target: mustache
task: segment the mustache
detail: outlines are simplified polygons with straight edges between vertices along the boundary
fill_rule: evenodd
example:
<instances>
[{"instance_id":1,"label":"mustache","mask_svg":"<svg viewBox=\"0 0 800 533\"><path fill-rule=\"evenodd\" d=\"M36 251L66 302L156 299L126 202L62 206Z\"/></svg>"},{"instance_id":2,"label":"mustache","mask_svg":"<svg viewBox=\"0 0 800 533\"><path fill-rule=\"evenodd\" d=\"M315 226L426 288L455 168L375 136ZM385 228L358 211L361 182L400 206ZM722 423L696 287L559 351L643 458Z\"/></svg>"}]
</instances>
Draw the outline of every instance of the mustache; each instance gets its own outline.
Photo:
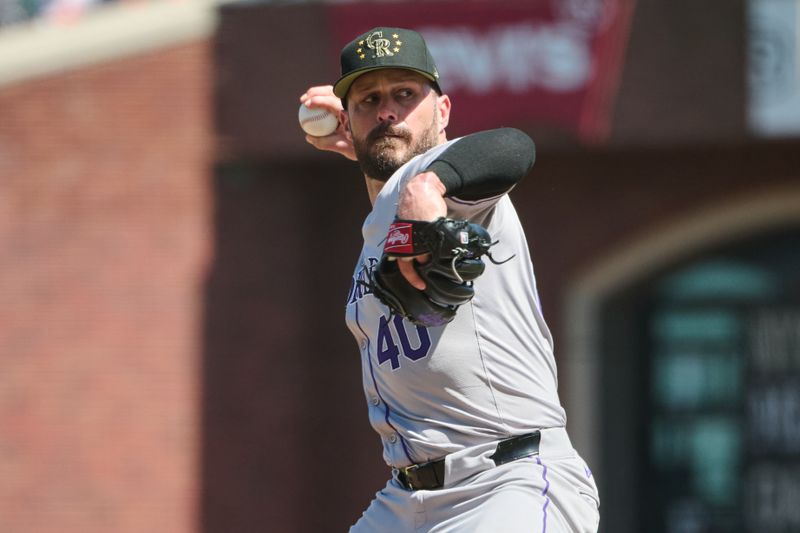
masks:
<instances>
[{"instance_id":1,"label":"mustache","mask_svg":"<svg viewBox=\"0 0 800 533\"><path fill-rule=\"evenodd\" d=\"M385 122L380 124L369 133L367 137L368 141L373 142L384 136L391 136L403 139L407 141L411 139L411 134L406 128L399 127L387 122Z\"/></svg>"}]
</instances>

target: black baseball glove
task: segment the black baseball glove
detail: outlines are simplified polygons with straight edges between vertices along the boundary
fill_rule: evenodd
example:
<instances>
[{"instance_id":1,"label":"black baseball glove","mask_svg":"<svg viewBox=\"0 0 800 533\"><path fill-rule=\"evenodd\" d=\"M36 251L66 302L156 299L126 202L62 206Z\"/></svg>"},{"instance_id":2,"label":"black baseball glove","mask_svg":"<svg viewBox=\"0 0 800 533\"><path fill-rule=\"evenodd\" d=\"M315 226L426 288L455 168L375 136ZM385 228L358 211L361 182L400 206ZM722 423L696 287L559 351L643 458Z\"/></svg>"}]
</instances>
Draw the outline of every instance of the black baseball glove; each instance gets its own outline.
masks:
<instances>
[{"instance_id":1,"label":"black baseball glove","mask_svg":"<svg viewBox=\"0 0 800 533\"><path fill-rule=\"evenodd\" d=\"M493 244L487 230L480 225L463 220L440 218L432 222L403 220L396 220L390 227L385 243L383 256L379 264L370 275L370 286L375 296L395 313L406 318L416 325L427 326L439 326L450 322L454 317L458 307L470 301L474 295L473 281L484 272L485 264L481 258L485 255L497 265L488 250ZM402 274L397 263L399 258L427 254L431 255L426 263L413 262L414 267L426 284L426 288L421 291L410 285Z\"/></svg>"}]
</instances>

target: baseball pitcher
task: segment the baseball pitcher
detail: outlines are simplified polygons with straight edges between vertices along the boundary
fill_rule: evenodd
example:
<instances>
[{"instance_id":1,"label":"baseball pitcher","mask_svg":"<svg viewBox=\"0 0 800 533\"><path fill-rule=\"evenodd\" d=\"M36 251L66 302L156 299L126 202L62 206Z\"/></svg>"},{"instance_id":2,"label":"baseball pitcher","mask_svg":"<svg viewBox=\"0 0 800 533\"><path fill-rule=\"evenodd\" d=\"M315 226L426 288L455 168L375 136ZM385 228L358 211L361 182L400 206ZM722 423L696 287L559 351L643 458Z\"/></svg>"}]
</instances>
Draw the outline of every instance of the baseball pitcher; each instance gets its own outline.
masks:
<instances>
[{"instance_id":1,"label":"baseball pitcher","mask_svg":"<svg viewBox=\"0 0 800 533\"><path fill-rule=\"evenodd\" d=\"M439 74L422 36L409 29L378 27L355 38L341 52L342 77L332 86L311 87L300 99L307 108L329 111L339 118L339 127L330 135L306 138L315 148L334 151L360 163L372 207L362 226L364 245L355 267L346 306L346 321L359 347L369 421L380 437L391 476L355 525L351 532L482 532L526 533L597 532L600 501L591 471L573 448L565 429L566 417L559 400L551 334L543 318L527 241L508 193L532 168L535 152L532 140L518 129L502 128L447 141L446 132L452 104L440 85Z\"/></svg>"}]
</instances>

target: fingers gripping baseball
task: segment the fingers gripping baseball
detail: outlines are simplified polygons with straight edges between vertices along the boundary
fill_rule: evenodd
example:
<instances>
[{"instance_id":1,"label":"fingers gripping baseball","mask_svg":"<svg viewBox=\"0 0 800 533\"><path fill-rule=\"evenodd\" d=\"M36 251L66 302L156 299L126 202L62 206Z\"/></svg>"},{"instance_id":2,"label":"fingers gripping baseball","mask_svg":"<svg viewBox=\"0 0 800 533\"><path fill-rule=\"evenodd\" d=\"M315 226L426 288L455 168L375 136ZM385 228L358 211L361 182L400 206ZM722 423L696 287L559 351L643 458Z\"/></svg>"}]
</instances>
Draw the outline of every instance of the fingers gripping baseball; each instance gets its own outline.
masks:
<instances>
[{"instance_id":1,"label":"fingers gripping baseball","mask_svg":"<svg viewBox=\"0 0 800 533\"><path fill-rule=\"evenodd\" d=\"M321 136L308 134L305 141L320 150L336 152L351 160L357 160L351 137L344 125L343 114L343 107L340 99L334 95L331 85L310 87L300 98L301 104L311 110L319 110L326 111L336 118L338 123L337 127L329 134ZM325 133L325 130L319 130L315 133Z\"/></svg>"},{"instance_id":2,"label":"fingers gripping baseball","mask_svg":"<svg viewBox=\"0 0 800 533\"><path fill-rule=\"evenodd\" d=\"M333 134L339 126L339 116L325 109L321 108L312 109L301 103L298 113L298 118L301 128L308 134L314 137L324 137Z\"/></svg>"}]
</instances>

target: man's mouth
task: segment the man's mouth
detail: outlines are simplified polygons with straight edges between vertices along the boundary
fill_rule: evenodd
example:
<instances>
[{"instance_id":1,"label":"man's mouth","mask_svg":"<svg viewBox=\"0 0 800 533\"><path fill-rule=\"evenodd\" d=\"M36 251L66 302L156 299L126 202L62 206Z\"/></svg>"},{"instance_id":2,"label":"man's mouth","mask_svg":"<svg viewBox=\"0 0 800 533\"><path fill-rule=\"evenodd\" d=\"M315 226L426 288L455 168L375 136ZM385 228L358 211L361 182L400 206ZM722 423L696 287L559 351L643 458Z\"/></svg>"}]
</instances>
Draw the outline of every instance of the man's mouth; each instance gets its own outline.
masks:
<instances>
[{"instance_id":1,"label":"man's mouth","mask_svg":"<svg viewBox=\"0 0 800 533\"><path fill-rule=\"evenodd\" d=\"M384 149L397 149L405 145L406 141L405 137L401 135L383 134L375 137L370 144L374 148L379 150Z\"/></svg>"},{"instance_id":2,"label":"man's mouth","mask_svg":"<svg viewBox=\"0 0 800 533\"><path fill-rule=\"evenodd\" d=\"M382 139L397 139L406 140L410 137L406 132L402 131L394 131L390 128L380 128L370 134L371 141L375 142Z\"/></svg>"}]
</instances>

